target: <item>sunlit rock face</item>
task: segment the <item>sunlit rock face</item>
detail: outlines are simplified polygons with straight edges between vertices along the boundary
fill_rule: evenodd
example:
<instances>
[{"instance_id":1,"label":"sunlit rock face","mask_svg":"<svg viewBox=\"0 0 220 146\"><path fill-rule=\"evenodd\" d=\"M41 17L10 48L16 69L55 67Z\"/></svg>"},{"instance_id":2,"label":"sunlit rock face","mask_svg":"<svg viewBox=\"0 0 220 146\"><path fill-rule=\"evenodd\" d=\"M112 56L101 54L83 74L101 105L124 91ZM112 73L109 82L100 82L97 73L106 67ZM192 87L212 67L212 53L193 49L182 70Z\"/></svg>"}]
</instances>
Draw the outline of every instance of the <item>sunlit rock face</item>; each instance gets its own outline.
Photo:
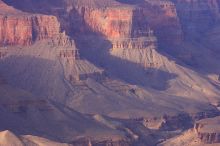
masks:
<instances>
[{"instance_id":1,"label":"sunlit rock face","mask_svg":"<svg viewBox=\"0 0 220 146\"><path fill-rule=\"evenodd\" d=\"M184 35L193 36L210 28L219 18L219 0L209 0L211 1L203 0L202 1L196 0L148 0L141 0L136 2L119 0L118 1L112 0L101 2L99 0L65 1L66 2L57 0L51 4L50 0L43 2L36 2L23 0L29 7L24 7L21 3L11 0L8 3L14 4L18 7L28 11L35 10L35 11L59 16L59 17L62 22L62 27L67 30L69 34L89 31L93 31L102 34L107 37L116 37L125 36L131 34L134 27L134 23L137 23L144 28L143 24L148 23L154 31L160 42L167 44L167 42L178 43L183 39ZM64 22L68 20L72 22ZM116 8L120 7L120 9Z\"/></svg>"},{"instance_id":2,"label":"sunlit rock face","mask_svg":"<svg viewBox=\"0 0 220 146\"><path fill-rule=\"evenodd\" d=\"M158 37L161 42L165 42L179 43L182 39L182 32L181 28L174 4L170 2L166 1L166 2L161 1L161 2L148 1L139 6L135 6L123 4L118 4L117 6L101 7L96 8L87 7L83 6L77 7L78 11L78 14L83 16L83 20L87 26L90 30L103 35L108 38L125 38L134 37L137 31L142 32L146 32L149 26L155 31L155 35ZM84 31L86 27L82 28L83 25L81 25L80 30ZM120 6L120 9L117 8Z\"/></svg>"},{"instance_id":3,"label":"sunlit rock face","mask_svg":"<svg viewBox=\"0 0 220 146\"><path fill-rule=\"evenodd\" d=\"M132 27L133 10L128 8L128 9L122 8L124 9L110 8L106 9L102 8L104 9L99 9L93 10L85 15L84 17L87 24L91 27L92 31L94 31L100 33L101 33L108 38L113 38L128 37L131 35Z\"/></svg>"},{"instance_id":4,"label":"sunlit rock face","mask_svg":"<svg viewBox=\"0 0 220 146\"><path fill-rule=\"evenodd\" d=\"M30 7L25 7L16 1L10 0L8 3L16 6L26 11L32 11L33 8L37 12L55 15L60 19L62 29L66 30L68 35L75 36L91 32L95 32L95 33L108 38L132 37L135 31L139 30L146 31L149 27L154 30L156 35L161 43L178 43L182 41L183 37L181 27L174 3L170 1L163 1L159 0L155 1L151 0L143 1L139 1L135 3L131 2L124 1L108 0L104 2L99 0L84 0L80 1L76 0L72 1L55 1L53 4L49 5L50 1L42 2L27 1L23 0Z\"/></svg>"},{"instance_id":5,"label":"sunlit rock face","mask_svg":"<svg viewBox=\"0 0 220 146\"><path fill-rule=\"evenodd\" d=\"M1 46L4 45L29 45L33 43L34 41L39 40L50 38L55 35L59 33L60 29L60 25L56 17L52 16L31 14L22 12L6 5L2 2L0 4L0 42Z\"/></svg>"}]
</instances>

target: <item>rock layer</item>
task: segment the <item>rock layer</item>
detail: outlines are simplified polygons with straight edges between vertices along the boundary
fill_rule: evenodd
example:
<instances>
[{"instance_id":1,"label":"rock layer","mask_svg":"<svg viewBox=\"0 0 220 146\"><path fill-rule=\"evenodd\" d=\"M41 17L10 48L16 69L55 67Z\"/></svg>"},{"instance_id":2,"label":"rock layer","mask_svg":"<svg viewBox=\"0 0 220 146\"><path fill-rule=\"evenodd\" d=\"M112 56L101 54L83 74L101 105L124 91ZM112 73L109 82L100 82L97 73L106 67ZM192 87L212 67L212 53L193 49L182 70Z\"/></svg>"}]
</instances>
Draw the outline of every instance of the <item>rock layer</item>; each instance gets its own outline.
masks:
<instances>
[{"instance_id":1,"label":"rock layer","mask_svg":"<svg viewBox=\"0 0 220 146\"><path fill-rule=\"evenodd\" d=\"M172 1L168 0L146 0L146 3L142 6L143 8L142 12L143 14L142 19L143 17L143 16L147 18L151 28L155 31L155 34L157 37L162 47L162 45L173 44L177 44L183 41L183 34L180 21L177 12L175 4Z\"/></svg>"},{"instance_id":2,"label":"rock layer","mask_svg":"<svg viewBox=\"0 0 220 146\"><path fill-rule=\"evenodd\" d=\"M121 38L129 38L133 37L139 33L145 32L149 27L153 28L157 37L159 38L161 42L170 42L177 43L182 40L182 33L181 28L174 4L170 2L165 3L161 0L161 5L158 5L158 3L153 3L151 0L150 2L146 2L141 6L129 6L122 4L116 7L110 6L106 8L96 8L86 7L82 5L74 9L78 12L79 18L80 16L82 22L77 22L80 24L84 23L89 27L91 31L102 34L106 37L111 39L116 38L114 39ZM72 17L72 19L79 20L79 19ZM80 27L83 31L85 28ZM73 14L73 10L71 13Z\"/></svg>"},{"instance_id":3,"label":"rock layer","mask_svg":"<svg viewBox=\"0 0 220 146\"><path fill-rule=\"evenodd\" d=\"M34 41L44 39L50 38L55 35L59 33L60 29L60 25L56 17L52 16L43 15L39 15L24 13L20 11L8 6L2 2L0 4L0 44L1 46L12 45L29 45L33 43Z\"/></svg>"},{"instance_id":4,"label":"rock layer","mask_svg":"<svg viewBox=\"0 0 220 146\"><path fill-rule=\"evenodd\" d=\"M99 0L85 0L81 1L77 0L73 1L66 1L62 3L62 5L54 7L48 7L44 9L40 9L45 5L49 5L50 1L37 3L23 0L30 8L23 6L16 1L8 2L20 8L27 11L32 11L33 8L37 12L53 14L57 16L61 20L61 24L63 29L67 30L68 34L74 36L91 32L98 34L107 38L129 38L134 36L136 32L142 31L146 31L149 27L153 29L160 42L169 43L178 43L182 40L183 36L182 32L181 27L174 3L167 1L157 0L159 1L148 0L144 2L139 2L135 5L122 2L114 0L103 1Z\"/></svg>"},{"instance_id":5,"label":"rock layer","mask_svg":"<svg viewBox=\"0 0 220 146\"><path fill-rule=\"evenodd\" d=\"M197 122L196 123L194 127L194 129L196 133L201 140L203 142L208 144L215 143L220 143L220 117L214 117L216 118L204 119Z\"/></svg>"}]
</instances>

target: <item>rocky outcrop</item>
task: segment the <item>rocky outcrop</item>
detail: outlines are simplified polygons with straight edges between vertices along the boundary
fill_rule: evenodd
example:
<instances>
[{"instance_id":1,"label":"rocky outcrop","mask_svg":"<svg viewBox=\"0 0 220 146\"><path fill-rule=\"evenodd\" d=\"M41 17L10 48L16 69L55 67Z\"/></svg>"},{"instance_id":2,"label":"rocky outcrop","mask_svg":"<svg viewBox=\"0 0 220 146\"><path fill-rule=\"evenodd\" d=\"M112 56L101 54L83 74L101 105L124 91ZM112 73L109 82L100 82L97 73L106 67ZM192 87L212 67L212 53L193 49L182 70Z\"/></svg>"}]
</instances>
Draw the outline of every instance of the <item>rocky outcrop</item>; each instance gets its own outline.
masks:
<instances>
[{"instance_id":1,"label":"rocky outcrop","mask_svg":"<svg viewBox=\"0 0 220 146\"><path fill-rule=\"evenodd\" d=\"M143 6L142 4L143 9L142 11L143 15L142 18L144 18L148 19L149 24L151 28L155 31L155 34L159 41L160 45L175 44L176 44L180 43L183 39L183 34L178 14L177 13L176 7L173 2L172 2L168 0L146 0L146 2Z\"/></svg>"},{"instance_id":2,"label":"rocky outcrop","mask_svg":"<svg viewBox=\"0 0 220 146\"><path fill-rule=\"evenodd\" d=\"M57 34L59 35L53 36L53 38L51 40L51 44L54 46L58 47L59 49L58 48L59 55L58 55L60 59L61 59L63 63L66 62L72 65L75 61L75 60L79 59L79 53L77 47L76 49L75 41L70 39L65 33L65 32L61 33Z\"/></svg>"},{"instance_id":3,"label":"rocky outcrop","mask_svg":"<svg viewBox=\"0 0 220 146\"><path fill-rule=\"evenodd\" d=\"M151 67L156 66L157 63L152 61L154 54L154 52L157 48L157 39L154 35L152 31L152 30L149 29L146 34L140 35L141 34L137 34L137 36L129 38L123 38L111 40L113 45L111 51L110 50L111 55L121 58L141 65L145 67Z\"/></svg>"},{"instance_id":4,"label":"rocky outcrop","mask_svg":"<svg viewBox=\"0 0 220 146\"><path fill-rule=\"evenodd\" d=\"M220 141L220 133L202 133L198 132L198 137L200 138L202 142L210 144L211 143L219 143Z\"/></svg>"},{"instance_id":5,"label":"rocky outcrop","mask_svg":"<svg viewBox=\"0 0 220 146\"><path fill-rule=\"evenodd\" d=\"M87 139L80 139L82 140L78 140L71 143L73 146L110 146L108 145L113 146L131 146L132 144L132 142L125 140L120 140L116 141L112 140L98 141L94 140L96 141L94 141Z\"/></svg>"},{"instance_id":6,"label":"rocky outcrop","mask_svg":"<svg viewBox=\"0 0 220 146\"><path fill-rule=\"evenodd\" d=\"M204 119L199 121L195 123L194 130L198 136L201 140L203 142L208 144L215 143L220 143L220 126L219 128L220 122L220 117L214 117L216 118Z\"/></svg>"},{"instance_id":7,"label":"rocky outcrop","mask_svg":"<svg viewBox=\"0 0 220 146\"><path fill-rule=\"evenodd\" d=\"M85 0L67 1L63 2L64 6L62 5L54 7L48 7L42 10L41 7L50 3L49 1L44 3L39 1L38 3L22 0L30 6L30 8L21 5L16 1L12 1L8 3L17 6L22 9L28 11L32 11L32 8L39 12L49 13L57 16L60 20L63 29L67 31L68 35L76 36L85 34L92 33L103 36L108 39L119 38L129 38L134 36L136 31L146 31L149 27L153 29L160 42L168 43L178 43L182 40L183 36L181 28L174 3L169 1L157 0L158 1L151 0L147 0L144 2L137 2L137 5L129 4L122 2L114 0L103 1L99 0Z\"/></svg>"},{"instance_id":8,"label":"rocky outcrop","mask_svg":"<svg viewBox=\"0 0 220 146\"><path fill-rule=\"evenodd\" d=\"M52 16L44 15L39 15L24 13L13 8L8 6L2 2L0 4L0 46L13 45L29 45L33 43L34 41L44 39L50 38L59 33L60 29L60 25L56 17Z\"/></svg>"},{"instance_id":9,"label":"rocky outcrop","mask_svg":"<svg viewBox=\"0 0 220 146\"><path fill-rule=\"evenodd\" d=\"M212 118L220 115L219 111L216 109L211 109L213 110L205 111L193 114L184 113L180 113L176 115L171 116L165 115L161 117L146 118L140 119L145 127L152 129L169 130L183 129L187 129L193 127L193 123L196 121L203 119ZM197 123L196 122L195 127L197 127Z\"/></svg>"},{"instance_id":10,"label":"rocky outcrop","mask_svg":"<svg viewBox=\"0 0 220 146\"><path fill-rule=\"evenodd\" d=\"M182 40L182 33L181 28L174 4L170 2L171 3L162 3L165 1L160 1L160 3L150 1L138 7L134 6L129 6L120 4L120 9L112 7L102 8L85 8L82 6L76 9L82 17L87 26L95 32L101 34L110 39L115 38L127 38L134 37L136 32L145 31L150 27L154 30L157 37L163 42L172 42L177 43ZM80 29L83 30L83 28Z\"/></svg>"},{"instance_id":11,"label":"rocky outcrop","mask_svg":"<svg viewBox=\"0 0 220 146\"><path fill-rule=\"evenodd\" d=\"M114 49L118 49L122 48L127 49L145 49L150 47L151 48L155 48L156 50L157 45L157 41L156 37L153 36L155 35L150 34L152 35L142 36L144 37L130 38L121 38L112 40L112 46L113 44L112 48Z\"/></svg>"},{"instance_id":12,"label":"rocky outcrop","mask_svg":"<svg viewBox=\"0 0 220 146\"><path fill-rule=\"evenodd\" d=\"M108 38L120 38L129 37L131 36L132 28L133 10L130 8L124 8L120 9L114 8L109 8L105 9L97 9L90 11L85 12L85 17L84 15L85 22L93 29L91 30L102 34Z\"/></svg>"},{"instance_id":13,"label":"rocky outcrop","mask_svg":"<svg viewBox=\"0 0 220 146\"><path fill-rule=\"evenodd\" d=\"M66 79L71 82L77 82L75 81L85 80L89 78L98 79L100 79L104 77L103 74L104 71L96 67L96 66L89 62L85 60L80 59L79 53L74 41L63 32L58 35L54 36L49 43L51 45L55 47L56 47L58 53L57 55L63 67L64 74Z\"/></svg>"},{"instance_id":14,"label":"rocky outcrop","mask_svg":"<svg viewBox=\"0 0 220 146\"><path fill-rule=\"evenodd\" d=\"M160 43L178 43L182 41L184 36L183 33L188 36L192 36L198 33L203 32L210 28L219 18L219 0L209 0L211 1L203 0L148 0L137 2L135 6L132 1L125 4L123 0L118 1L114 0L109 0L104 2L99 0L87 0L79 1L81 0L60 2L56 1L54 7L48 6L51 1L41 2L37 2L23 0L30 8L23 6L16 1L10 1L10 3L28 11L35 8L35 11L46 12L58 16L62 23L63 29L68 30L68 34L77 34L90 31L106 36L107 38L126 37L132 35L133 30L141 28L146 29L146 25L151 27L154 31ZM42 8L45 4L48 8ZM66 10L64 10L64 5L66 5ZM71 22L66 21L71 19ZM58 5L57 3L63 3ZM62 8L58 6L62 6Z\"/></svg>"},{"instance_id":15,"label":"rocky outcrop","mask_svg":"<svg viewBox=\"0 0 220 146\"><path fill-rule=\"evenodd\" d=\"M152 129L169 130L186 129L190 127L192 127L192 121L191 117L187 114L185 113L181 113L181 114L174 116L168 116L166 115L162 117L145 118L142 119L142 122L145 127Z\"/></svg>"}]
</instances>

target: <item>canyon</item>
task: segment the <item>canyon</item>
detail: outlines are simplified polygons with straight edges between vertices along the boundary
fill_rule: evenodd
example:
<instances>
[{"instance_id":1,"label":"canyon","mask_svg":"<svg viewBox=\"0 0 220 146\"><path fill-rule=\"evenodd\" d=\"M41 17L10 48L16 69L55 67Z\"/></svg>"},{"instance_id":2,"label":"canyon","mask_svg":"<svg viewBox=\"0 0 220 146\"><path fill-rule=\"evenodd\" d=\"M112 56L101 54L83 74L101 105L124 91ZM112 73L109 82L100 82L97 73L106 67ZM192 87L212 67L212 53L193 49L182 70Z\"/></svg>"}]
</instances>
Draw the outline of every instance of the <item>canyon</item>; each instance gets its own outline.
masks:
<instances>
[{"instance_id":1,"label":"canyon","mask_svg":"<svg viewBox=\"0 0 220 146\"><path fill-rule=\"evenodd\" d=\"M48 146L52 145L63 146L178 146L194 146L219 145L220 141L219 137L220 115L219 107L220 99L220 85L219 76L220 72L219 57L219 8L220 4L219 0L107 0L46 0L42 1L26 0L0 0L0 122L0 145L9 146Z\"/></svg>"},{"instance_id":2,"label":"canyon","mask_svg":"<svg viewBox=\"0 0 220 146\"><path fill-rule=\"evenodd\" d=\"M1 46L12 45L31 45L34 41L49 38L59 33L59 28L60 28L58 20L53 16L40 15L36 15L25 13L8 6L1 1L0 4L1 11L0 12L0 22L1 26L0 31L0 42Z\"/></svg>"}]
</instances>

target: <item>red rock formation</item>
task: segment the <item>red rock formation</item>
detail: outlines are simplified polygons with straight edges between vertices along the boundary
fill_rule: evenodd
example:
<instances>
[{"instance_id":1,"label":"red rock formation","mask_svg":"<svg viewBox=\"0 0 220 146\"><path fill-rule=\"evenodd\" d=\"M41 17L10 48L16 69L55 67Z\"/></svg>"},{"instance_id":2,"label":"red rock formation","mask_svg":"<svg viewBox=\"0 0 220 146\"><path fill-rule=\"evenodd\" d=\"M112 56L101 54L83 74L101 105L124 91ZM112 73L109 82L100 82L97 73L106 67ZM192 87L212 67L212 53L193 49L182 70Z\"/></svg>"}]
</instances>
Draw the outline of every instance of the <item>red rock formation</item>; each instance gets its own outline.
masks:
<instances>
[{"instance_id":1,"label":"red rock formation","mask_svg":"<svg viewBox=\"0 0 220 146\"><path fill-rule=\"evenodd\" d=\"M127 38L134 37L136 31L146 31L150 26L154 30L156 35L161 41L168 42L177 43L181 41L183 37L181 28L174 4L170 2L171 3L148 3L146 2L143 6L139 6L139 7L123 5L123 4L119 5L120 8L116 7L116 8L112 7L102 8L87 8L83 7L77 8L79 14L83 19L88 26L95 32L102 34L108 38ZM82 25L80 26L81 30L84 30ZM72 18L75 19L77 18Z\"/></svg>"},{"instance_id":2,"label":"red rock formation","mask_svg":"<svg viewBox=\"0 0 220 146\"><path fill-rule=\"evenodd\" d=\"M120 9L113 7L93 7L85 5L76 5L78 6L73 5L71 9L67 12L69 12L67 17L69 17L74 24L73 26L65 24L64 26L66 30L71 31L74 35L79 33L82 34L86 32L94 32L101 35L105 36L107 38L115 38L126 37L130 37L132 30L133 9L132 7L121 7ZM64 16L60 16L58 17L62 17Z\"/></svg>"},{"instance_id":3,"label":"red rock formation","mask_svg":"<svg viewBox=\"0 0 220 146\"><path fill-rule=\"evenodd\" d=\"M94 32L103 35L107 38L128 38L133 37L134 33L138 31L145 31L150 26L154 31L160 42L168 42L177 43L183 39L181 28L177 14L175 5L171 2L158 0L159 1L148 0L140 5L131 5L118 2L115 0L99 1L101 0L77 0L75 1L65 1L66 9L65 11L62 5L59 9L49 7L44 10L38 7L43 6L44 2L39 2L35 4L35 2L28 2L28 5L35 6L35 10L38 11L48 13L48 11L52 14L58 16L61 21L62 19L62 25L63 29L67 30L67 33L75 36L79 34L79 33L84 34L90 32ZM22 9L29 11L32 11L25 6L21 6L17 1L12 1L11 4L15 5Z\"/></svg>"},{"instance_id":4,"label":"red rock formation","mask_svg":"<svg viewBox=\"0 0 220 146\"><path fill-rule=\"evenodd\" d=\"M146 7L140 8L135 8L125 7L121 6L123 7L119 9L113 8L101 9L97 9L85 11L84 15L84 19L87 25L92 28L93 31L98 32L105 35L108 38L119 38L132 37L132 36L136 30L137 31L142 30L142 31L147 30L147 29L150 25L155 31L158 36L163 39L168 38L172 41L173 38L181 40L182 37L180 24L177 16L176 13L171 13L172 9L167 12L162 11L160 7L158 6L157 10L153 10L153 5L151 9ZM159 11L159 16L158 14Z\"/></svg>"},{"instance_id":5,"label":"red rock formation","mask_svg":"<svg viewBox=\"0 0 220 146\"><path fill-rule=\"evenodd\" d=\"M102 33L104 35L108 38L119 38L130 37L132 29L132 24L133 10L131 9L127 9L121 8L123 9L113 8L109 8L105 9L97 9L90 11L88 12L90 13L85 13L85 15L84 17L86 22L93 30L93 31Z\"/></svg>"},{"instance_id":6,"label":"red rock formation","mask_svg":"<svg viewBox=\"0 0 220 146\"><path fill-rule=\"evenodd\" d=\"M42 39L49 38L53 37L53 36L58 34L60 31L60 25L56 17L55 16L51 16L41 15L42 16L38 16L32 17L32 27L33 25L32 32L33 30L32 36L36 38L35 39L41 40Z\"/></svg>"},{"instance_id":7,"label":"red rock formation","mask_svg":"<svg viewBox=\"0 0 220 146\"><path fill-rule=\"evenodd\" d=\"M52 37L54 35L59 33L60 29L60 25L56 18L57 17L52 16L42 15L33 15L25 13L24 13L6 5L2 2L0 4L0 44L1 46L6 45L29 45L36 40L39 40Z\"/></svg>"}]
</instances>

